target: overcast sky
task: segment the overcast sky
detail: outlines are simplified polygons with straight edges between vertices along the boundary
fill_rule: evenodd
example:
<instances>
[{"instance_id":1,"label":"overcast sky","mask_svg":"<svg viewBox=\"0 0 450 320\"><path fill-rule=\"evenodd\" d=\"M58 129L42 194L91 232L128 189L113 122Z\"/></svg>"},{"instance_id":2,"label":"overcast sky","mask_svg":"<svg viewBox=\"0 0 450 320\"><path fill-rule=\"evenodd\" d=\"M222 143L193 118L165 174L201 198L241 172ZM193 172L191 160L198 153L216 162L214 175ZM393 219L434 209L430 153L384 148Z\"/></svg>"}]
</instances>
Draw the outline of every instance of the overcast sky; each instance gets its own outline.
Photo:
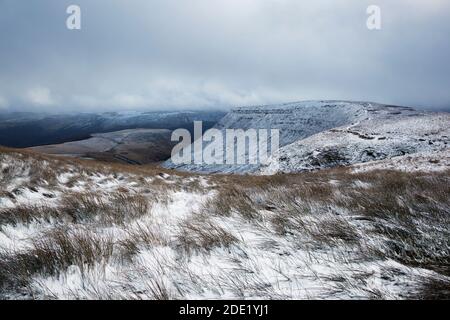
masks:
<instances>
[{"instance_id":1,"label":"overcast sky","mask_svg":"<svg viewBox=\"0 0 450 320\"><path fill-rule=\"evenodd\" d=\"M168 108L207 109L227 108L231 106L263 104L315 99L364 100L434 109L450 110L450 0L313 0L102 0L0 0L0 110L65 111L73 110L94 111L129 109L163 110ZM71 4L80 5L82 12L82 30L66 29L66 8ZM368 31L366 10L369 4L378 4L382 11L382 30Z\"/></svg>"}]
</instances>

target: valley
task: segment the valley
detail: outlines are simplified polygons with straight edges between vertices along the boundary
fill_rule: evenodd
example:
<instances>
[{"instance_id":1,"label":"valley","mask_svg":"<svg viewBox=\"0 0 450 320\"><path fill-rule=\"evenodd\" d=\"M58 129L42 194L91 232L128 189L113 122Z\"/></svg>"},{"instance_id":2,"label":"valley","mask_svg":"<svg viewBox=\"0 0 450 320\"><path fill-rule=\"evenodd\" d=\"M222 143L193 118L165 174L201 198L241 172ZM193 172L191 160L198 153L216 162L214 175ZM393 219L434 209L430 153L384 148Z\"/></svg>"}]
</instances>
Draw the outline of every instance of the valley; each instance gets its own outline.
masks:
<instances>
[{"instance_id":1,"label":"valley","mask_svg":"<svg viewBox=\"0 0 450 320\"><path fill-rule=\"evenodd\" d=\"M71 142L67 142L62 144L33 147L29 149L42 153L73 157L94 159L109 162L119 162L138 165L160 162L170 158L172 149L174 144L171 140L171 131L166 129L129 129L120 131L100 134L92 134L90 138L85 140Z\"/></svg>"}]
</instances>

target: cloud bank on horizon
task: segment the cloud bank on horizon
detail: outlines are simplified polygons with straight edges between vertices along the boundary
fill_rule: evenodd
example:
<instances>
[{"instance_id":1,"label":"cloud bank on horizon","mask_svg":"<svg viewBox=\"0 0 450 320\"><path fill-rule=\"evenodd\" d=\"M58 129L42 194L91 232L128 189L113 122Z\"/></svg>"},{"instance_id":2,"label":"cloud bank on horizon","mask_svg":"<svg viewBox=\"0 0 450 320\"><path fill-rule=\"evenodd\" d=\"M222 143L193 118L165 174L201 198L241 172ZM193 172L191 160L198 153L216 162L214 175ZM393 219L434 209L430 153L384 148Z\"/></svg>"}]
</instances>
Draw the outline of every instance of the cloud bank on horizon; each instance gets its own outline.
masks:
<instances>
[{"instance_id":1,"label":"cloud bank on horizon","mask_svg":"<svg viewBox=\"0 0 450 320\"><path fill-rule=\"evenodd\" d=\"M240 105L266 104L300 100L321 99L363 100L450 111L450 39L450 2L445 0L371 0L318 0L312 1L282 0L81 0L60 1L46 0L32 1L0 0L0 110L25 111L96 111L126 109L214 109ZM81 7L82 30L66 29L66 7L74 3ZM372 4L380 5L382 15L382 30L368 31L366 8Z\"/></svg>"}]
</instances>

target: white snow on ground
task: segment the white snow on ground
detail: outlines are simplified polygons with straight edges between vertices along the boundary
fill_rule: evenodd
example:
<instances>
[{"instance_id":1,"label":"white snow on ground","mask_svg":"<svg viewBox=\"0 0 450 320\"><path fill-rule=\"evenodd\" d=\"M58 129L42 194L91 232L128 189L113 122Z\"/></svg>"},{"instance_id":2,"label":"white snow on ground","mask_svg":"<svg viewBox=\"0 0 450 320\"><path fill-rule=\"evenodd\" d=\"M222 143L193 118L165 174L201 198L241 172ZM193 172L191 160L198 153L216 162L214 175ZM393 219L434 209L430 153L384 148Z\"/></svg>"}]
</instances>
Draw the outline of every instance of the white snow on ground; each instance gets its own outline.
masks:
<instances>
[{"instance_id":1,"label":"white snow on ground","mask_svg":"<svg viewBox=\"0 0 450 320\"><path fill-rule=\"evenodd\" d=\"M346 252L341 249L310 251L299 249L288 238L274 237L272 233L251 226L238 219L231 219L228 223L230 230L238 230L239 244L228 249L216 248L207 253L196 253L189 257L182 257L177 249L169 245L158 245L142 249L128 265L113 260L101 262L83 271L77 266L72 266L57 276L36 276L31 286L38 298L78 299L121 298L136 298L140 299L157 298L184 299L279 299L344 298L361 299L374 297L391 298L399 298L422 276L433 273L425 270L409 268L391 260L367 262L357 262L357 252ZM160 233L170 237L174 224L164 219L165 224L161 226ZM190 215L189 209L180 206L177 215ZM389 274L400 274L393 279ZM365 279L358 281L358 276ZM349 262L354 257L355 262Z\"/></svg>"},{"instance_id":2,"label":"white snow on ground","mask_svg":"<svg viewBox=\"0 0 450 320\"><path fill-rule=\"evenodd\" d=\"M13 251L15 252L24 251L31 248L32 246L31 240L38 235L44 231L44 229L51 229L53 226L50 224L43 224L35 222L27 225L21 224L13 226L14 225L5 225L1 226L0 237L0 252L4 252Z\"/></svg>"},{"instance_id":3,"label":"white snow on ground","mask_svg":"<svg viewBox=\"0 0 450 320\"><path fill-rule=\"evenodd\" d=\"M281 235L275 231L272 221L275 212L258 208L258 219L248 220L234 210L230 216L202 215L202 208L208 207L208 201L222 195L216 191L217 183L209 177L195 176L179 177L165 173L142 175L101 171L93 173L76 165L59 164L56 181L43 182L35 191L30 189L31 165L30 159L12 153L0 155L1 174L0 181L8 181L7 192L19 191L15 196L0 194L0 209L12 208L24 205L46 205L56 208L65 195L83 193L109 201L110 195L117 192L143 196L152 205L140 216L131 218L122 223L102 223L98 220L83 222L42 219L36 219L28 223L0 224L0 259L31 251L35 241L54 228L65 226L72 232L86 232L113 243L112 255L103 257L91 265L73 264L55 274L38 272L31 275L31 280L27 287L1 293L5 298L66 299L215 299L304 299L321 298L325 299L348 298L356 299L373 298L398 299L415 290L419 280L426 276L439 276L431 271L409 267L390 259L362 259L360 248L344 243L337 246L313 246L306 235L289 233ZM226 233L236 239L229 245L214 245L206 249L208 243L186 251L186 243L199 241L198 232L221 232L218 240L224 240ZM364 231L365 222L359 220L338 208L330 208L334 213L324 216L333 220L337 216L358 227L359 236L366 242L375 243L382 240L369 238ZM123 256L124 242L148 235L144 242L136 242L137 248L128 256ZM184 235L188 240L180 238L187 224L197 220L201 230L187 229ZM335 196L339 198L341 181L333 178L328 180L335 189ZM355 180L352 186L362 190L371 187L367 182ZM312 215L303 219L313 225L325 218ZM407 166L406 158L393 158L392 166L399 164ZM416 155L425 162L438 154ZM189 184L196 184L197 188L189 189ZM261 198L272 196L260 194ZM381 165L373 163L374 168Z\"/></svg>"},{"instance_id":4,"label":"white snow on ground","mask_svg":"<svg viewBox=\"0 0 450 320\"><path fill-rule=\"evenodd\" d=\"M389 159L369 162L352 166L354 173L378 170L396 170L408 172L422 171L424 172L443 171L450 170L450 149L446 149L442 151L426 152L422 152L414 154L396 157Z\"/></svg>"}]
</instances>

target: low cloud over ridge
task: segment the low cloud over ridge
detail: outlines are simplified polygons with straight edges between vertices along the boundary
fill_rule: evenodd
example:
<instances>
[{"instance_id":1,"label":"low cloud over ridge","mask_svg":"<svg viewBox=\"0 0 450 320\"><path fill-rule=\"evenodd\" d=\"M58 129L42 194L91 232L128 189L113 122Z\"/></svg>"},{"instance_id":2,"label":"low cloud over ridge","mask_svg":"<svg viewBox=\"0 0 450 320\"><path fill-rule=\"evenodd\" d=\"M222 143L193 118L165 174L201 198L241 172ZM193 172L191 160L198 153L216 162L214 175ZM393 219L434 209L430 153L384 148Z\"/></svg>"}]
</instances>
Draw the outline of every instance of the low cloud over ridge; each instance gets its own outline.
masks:
<instances>
[{"instance_id":1,"label":"low cloud over ridge","mask_svg":"<svg viewBox=\"0 0 450 320\"><path fill-rule=\"evenodd\" d=\"M366 100L444 110L450 110L450 65L447 60L450 55L450 2L441 0L421 1L417 0L377 1L382 10L382 31L369 31L366 27L366 8L373 2L360 0L338 1L324 0L303 2L292 0L197 0L189 1L165 0L143 1L95 0L61 1L43 0L30 2L5 0L0 3L0 110L92 111L126 109L215 109L238 105L261 104L310 99L327 99ZM66 8L75 2L82 8L82 30L70 31L65 28Z\"/></svg>"}]
</instances>

